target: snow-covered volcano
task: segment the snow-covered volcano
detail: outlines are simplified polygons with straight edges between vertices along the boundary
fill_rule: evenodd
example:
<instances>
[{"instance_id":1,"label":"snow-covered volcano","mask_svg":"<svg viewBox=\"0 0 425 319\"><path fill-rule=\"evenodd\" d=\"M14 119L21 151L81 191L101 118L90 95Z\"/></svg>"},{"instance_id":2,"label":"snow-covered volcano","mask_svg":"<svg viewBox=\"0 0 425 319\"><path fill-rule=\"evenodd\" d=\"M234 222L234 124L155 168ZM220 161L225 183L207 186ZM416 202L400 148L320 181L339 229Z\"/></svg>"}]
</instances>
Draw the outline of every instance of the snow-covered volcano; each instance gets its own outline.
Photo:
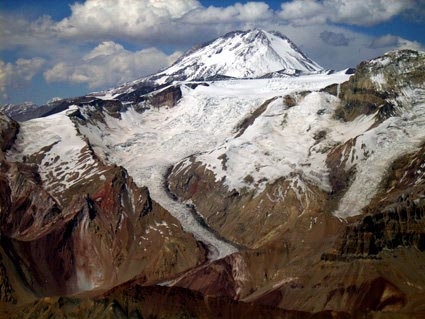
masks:
<instances>
[{"instance_id":1,"label":"snow-covered volcano","mask_svg":"<svg viewBox=\"0 0 425 319\"><path fill-rule=\"evenodd\" d=\"M130 94L132 100L135 94L144 94L176 81L215 80L234 78L239 79L289 76L302 74L304 75L322 73L326 70L308 57L290 40L285 36L275 31L268 32L263 30L256 29L247 31L234 31L205 44L196 46L189 50L168 68L157 73L122 85L109 91L97 92L91 95L104 99L111 99L128 100Z\"/></svg>"},{"instance_id":2,"label":"snow-covered volcano","mask_svg":"<svg viewBox=\"0 0 425 319\"><path fill-rule=\"evenodd\" d=\"M185 80L209 78L219 76L223 76L239 78L260 77L273 72L281 72L286 74L305 73L312 73L324 70L318 64L310 59L305 55L285 36L277 32L268 32L261 30L256 29L248 31L238 31L229 33L224 36L217 39L198 48L191 50L181 57L174 65L157 75L161 76L166 75L185 79Z\"/></svg>"}]
</instances>

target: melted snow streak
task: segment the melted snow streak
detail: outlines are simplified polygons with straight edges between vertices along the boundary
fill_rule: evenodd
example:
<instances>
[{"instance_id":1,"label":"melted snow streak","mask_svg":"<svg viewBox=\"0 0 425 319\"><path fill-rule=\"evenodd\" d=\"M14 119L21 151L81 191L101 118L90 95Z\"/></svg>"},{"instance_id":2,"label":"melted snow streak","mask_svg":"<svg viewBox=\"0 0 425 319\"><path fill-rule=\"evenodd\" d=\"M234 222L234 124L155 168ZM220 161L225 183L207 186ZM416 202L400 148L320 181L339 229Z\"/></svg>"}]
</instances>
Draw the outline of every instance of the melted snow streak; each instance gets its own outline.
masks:
<instances>
[{"instance_id":1,"label":"melted snow streak","mask_svg":"<svg viewBox=\"0 0 425 319\"><path fill-rule=\"evenodd\" d=\"M212 233L198 222L193 215L190 208L184 203L176 201L168 195L163 186L165 172L156 171L156 174L153 174L151 179L147 185L151 195L160 205L164 207L175 217L179 220L184 230L193 234L196 239L204 243L208 248L209 252L208 259L211 261L223 258L237 251L235 247L219 239Z\"/></svg>"}]
</instances>

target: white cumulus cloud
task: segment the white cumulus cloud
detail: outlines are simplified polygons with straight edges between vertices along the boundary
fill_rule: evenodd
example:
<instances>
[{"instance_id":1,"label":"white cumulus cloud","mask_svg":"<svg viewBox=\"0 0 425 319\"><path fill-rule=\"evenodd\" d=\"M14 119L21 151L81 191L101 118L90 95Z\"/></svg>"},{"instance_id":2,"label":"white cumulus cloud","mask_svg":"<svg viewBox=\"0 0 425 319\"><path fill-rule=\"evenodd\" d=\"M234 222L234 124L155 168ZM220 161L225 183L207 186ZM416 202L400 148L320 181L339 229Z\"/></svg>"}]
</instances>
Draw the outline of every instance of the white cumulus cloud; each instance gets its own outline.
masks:
<instances>
[{"instance_id":1,"label":"white cumulus cloud","mask_svg":"<svg viewBox=\"0 0 425 319\"><path fill-rule=\"evenodd\" d=\"M182 21L194 24L217 23L221 23L225 22L230 23L247 22L260 21L272 18L273 16L273 12L269 7L269 5L263 2L249 2L245 4L237 3L233 5L225 7L221 7L211 6L207 8L201 7L188 13Z\"/></svg>"},{"instance_id":2,"label":"white cumulus cloud","mask_svg":"<svg viewBox=\"0 0 425 319\"><path fill-rule=\"evenodd\" d=\"M401 37L389 34L386 35L374 38L371 42L369 46L371 48L378 49L382 48L399 49L406 49L421 50L423 49L420 43L414 41L410 41Z\"/></svg>"},{"instance_id":3,"label":"white cumulus cloud","mask_svg":"<svg viewBox=\"0 0 425 319\"><path fill-rule=\"evenodd\" d=\"M100 44L86 54L82 58L72 62L60 62L56 64L51 68L44 72L44 76L47 82L67 82L80 84L84 83L88 84L90 88L99 88L118 84L150 74L171 64L181 53L177 52L171 55L167 55L161 51L155 48L149 48L134 52L128 51L121 45L112 41L107 41Z\"/></svg>"},{"instance_id":4,"label":"white cumulus cloud","mask_svg":"<svg viewBox=\"0 0 425 319\"><path fill-rule=\"evenodd\" d=\"M175 31L173 22L181 18L190 11L198 8L202 5L196 0L145 0L141 1L127 0L88 0L83 3L76 3L71 6L72 15L55 24L56 31L63 36L84 38L103 37L105 36L115 38L121 37L128 38L148 38L153 35L157 35Z\"/></svg>"},{"instance_id":5,"label":"white cumulus cloud","mask_svg":"<svg viewBox=\"0 0 425 319\"><path fill-rule=\"evenodd\" d=\"M7 99L7 93L8 89L15 89L21 87L31 80L40 70L44 64L45 60L41 58L38 57L30 59L18 59L13 63L6 63L0 59L0 91L3 97L3 98Z\"/></svg>"}]
</instances>

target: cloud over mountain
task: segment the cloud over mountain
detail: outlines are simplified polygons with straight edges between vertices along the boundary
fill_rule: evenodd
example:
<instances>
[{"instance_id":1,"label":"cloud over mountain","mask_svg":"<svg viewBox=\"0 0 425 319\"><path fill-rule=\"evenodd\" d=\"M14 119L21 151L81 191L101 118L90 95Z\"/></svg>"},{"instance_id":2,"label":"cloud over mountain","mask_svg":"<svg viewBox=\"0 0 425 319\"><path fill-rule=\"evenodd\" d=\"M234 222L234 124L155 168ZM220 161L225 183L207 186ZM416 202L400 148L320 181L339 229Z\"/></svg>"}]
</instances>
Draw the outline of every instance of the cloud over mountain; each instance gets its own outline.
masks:
<instances>
[{"instance_id":1,"label":"cloud over mountain","mask_svg":"<svg viewBox=\"0 0 425 319\"><path fill-rule=\"evenodd\" d=\"M291 2L282 3L280 17L289 23L297 25L318 24L322 24L328 22L349 24L353 25L368 26L380 23L386 21L403 12L413 7L415 3L413 0L395 0L387 1L383 0L369 1L351 1L335 0L313 1L294 0Z\"/></svg>"},{"instance_id":2,"label":"cloud over mountain","mask_svg":"<svg viewBox=\"0 0 425 319\"><path fill-rule=\"evenodd\" d=\"M320 38L326 43L333 46L346 46L349 44L350 40L348 38L347 39L343 33L337 33L329 31L324 31L320 33Z\"/></svg>"},{"instance_id":3,"label":"cloud over mountain","mask_svg":"<svg viewBox=\"0 0 425 319\"><path fill-rule=\"evenodd\" d=\"M0 94L2 94L4 98L7 97L7 88L18 88L25 84L26 82L31 81L34 76L38 73L45 63L44 59L37 57L36 58L26 59L19 59L14 63L6 63L0 59Z\"/></svg>"},{"instance_id":4,"label":"cloud over mountain","mask_svg":"<svg viewBox=\"0 0 425 319\"><path fill-rule=\"evenodd\" d=\"M155 48L149 48L134 52L128 51L121 45L111 41L107 41L100 44L90 51L81 59L77 61L68 62L60 62L56 64L51 68L44 72L44 76L47 82L58 82L87 83L90 88L98 88L104 86L108 86L134 79L154 72L161 68L166 67L176 59L181 53L177 52L171 55L167 55L161 51Z\"/></svg>"}]
</instances>

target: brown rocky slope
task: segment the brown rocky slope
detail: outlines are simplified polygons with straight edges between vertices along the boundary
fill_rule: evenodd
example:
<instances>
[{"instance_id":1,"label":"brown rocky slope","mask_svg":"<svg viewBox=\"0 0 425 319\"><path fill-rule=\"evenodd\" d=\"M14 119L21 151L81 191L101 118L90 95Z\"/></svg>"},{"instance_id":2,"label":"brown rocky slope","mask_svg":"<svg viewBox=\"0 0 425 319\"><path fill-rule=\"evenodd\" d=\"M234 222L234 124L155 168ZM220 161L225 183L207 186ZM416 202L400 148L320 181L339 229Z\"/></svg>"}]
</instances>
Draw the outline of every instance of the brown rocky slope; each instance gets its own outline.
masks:
<instances>
[{"instance_id":1,"label":"brown rocky slope","mask_svg":"<svg viewBox=\"0 0 425 319\"><path fill-rule=\"evenodd\" d=\"M3 151L10 147L14 138L12 132L17 133L17 123L2 116L2 132L2 143L0 182L2 200L0 206L1 228L0 287L2 307L10 303L21 304L43 296L68 295L89 290L104 291L135 277L142 283L147 285L165 280L204 262L207 251L191 235L184 232L178 221L151 199L147 188L138 188L122 167L104 165L91 151L89 146L82 150L85 157L93 160L101 173L81 178L64 192L59 193L47 191L39 172L42 158L49 156L49 149L20 161L13 162L4 160Z\"/></svg>"}]
</instances>

